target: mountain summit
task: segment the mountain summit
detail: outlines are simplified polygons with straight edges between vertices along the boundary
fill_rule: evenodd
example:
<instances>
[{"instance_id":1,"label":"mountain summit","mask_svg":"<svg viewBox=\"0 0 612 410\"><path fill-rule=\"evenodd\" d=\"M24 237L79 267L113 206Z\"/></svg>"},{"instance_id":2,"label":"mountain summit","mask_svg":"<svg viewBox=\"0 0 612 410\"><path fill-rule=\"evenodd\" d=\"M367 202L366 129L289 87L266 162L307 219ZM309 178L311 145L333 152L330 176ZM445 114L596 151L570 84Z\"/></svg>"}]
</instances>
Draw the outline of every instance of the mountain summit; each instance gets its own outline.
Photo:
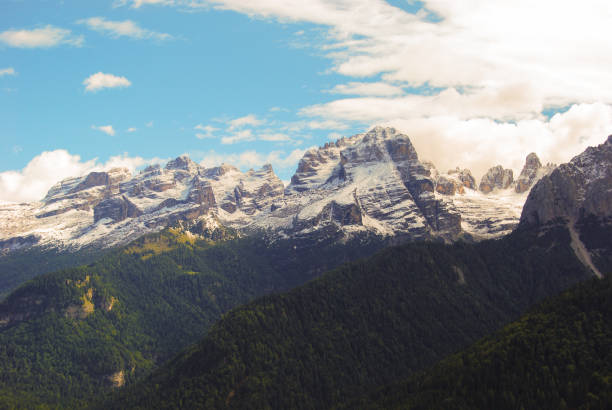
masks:
<instances>
[{"instance_id":1,"label":"mountain summit","mask_svg":"<svg viewBox=\"0 0 612 410\"><path fill-rule=\"evenodd\" d=\"M247 233L264 230L278 237L325 235L340 238L362 234L371 234L387 236L400 235L408 239L441 238L450 242L466 232L476 237L498 236L507 233L516 225L526 196L514 194L504 177L499 185L496 178L487 195L477 190L475 181L469 170L457 168L444 174L438 172L432 163L420 160L408 136L393 128L377 126L365 133L341 139L307 151L286 188L268 163L260 169L243 172L228 164L206 169L184 155L168 162L163 168L158 165L148 167L136 175L119 168L62 181L53 186L42 201L28 204L4 204L0 206L0 247L5 251L35 244L74 249L92 245L112 247L173 224L200 225L212 230L222 225ZM530 176L525 184L534 183Z\"/></svg>"}]
</instances>

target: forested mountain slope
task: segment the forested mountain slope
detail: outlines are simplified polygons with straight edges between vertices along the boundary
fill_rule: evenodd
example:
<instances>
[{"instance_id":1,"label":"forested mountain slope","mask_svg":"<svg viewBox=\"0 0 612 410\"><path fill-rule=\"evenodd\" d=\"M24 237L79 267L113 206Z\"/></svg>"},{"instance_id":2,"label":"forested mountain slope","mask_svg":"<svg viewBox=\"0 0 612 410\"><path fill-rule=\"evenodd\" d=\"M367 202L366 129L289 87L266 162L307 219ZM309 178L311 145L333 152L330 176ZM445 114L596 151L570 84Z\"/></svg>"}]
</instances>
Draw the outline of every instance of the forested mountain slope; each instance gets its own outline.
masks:
<instances>
[{"instance_id":1,"label":"forested mountain slope","mask_svg":"<svg viewBox=\"0 0 612 410\"><path fill-rule=\"evenodd\" d=\"M183 348L200 339L221 314L260 295L292 288L343 262L371 253L383 245L380 241L339 244L278 241L272 244L258 236L213 243L179 230L171 229L139 239L128 246L111 252L93 264L64 270L37 277L12 293L0 306L0 407L16 405L30 407L40 402L72 408L87 403L104 392L142 376Z\"/></svg>"},{"instance_id":2,"label":"forested mountain slope","mask_svg":"<svg viewBox=\"0 0 612 410\"><path fill-rule=\"evenodd\" d=\"M475 245L460 243L450 246L432 243L411 244L384 250L368 260L349 264L289 293L264 297L225 315L199 344L187 350L156 372L144 382L128 388L104 407L133 408L325 408L345 402L370 387L395 381L423 369L516 318L530 306L545 297L556 294L571 284L591 276L570 249L570 234L565 228L551 226L548 230L516 232L502 240L486 241Z\"/></svg>"},{"instance_id":3,"label":"forested mountain slope","mask_svg":"<svg viewBox=\"0 0 612 410\"><path fill-rule=\"evenodd\" d=\"M413 409L607 409L612 406L612 275L608 275L602 280L589 281L543 303L493 336L487 337L469 348L442 361L424 374L402 383L395 384L371 394L368 399L349 402L346 408Z\"/></svg>"}]
</instances>

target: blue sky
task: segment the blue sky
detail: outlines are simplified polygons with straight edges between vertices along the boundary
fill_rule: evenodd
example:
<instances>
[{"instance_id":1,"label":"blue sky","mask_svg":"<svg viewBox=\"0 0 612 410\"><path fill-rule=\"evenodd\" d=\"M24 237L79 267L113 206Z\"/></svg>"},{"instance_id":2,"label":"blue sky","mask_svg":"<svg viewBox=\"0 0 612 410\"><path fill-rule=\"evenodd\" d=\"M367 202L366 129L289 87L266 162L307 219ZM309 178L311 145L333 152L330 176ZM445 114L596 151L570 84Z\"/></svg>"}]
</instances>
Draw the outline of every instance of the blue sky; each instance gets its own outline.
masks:
<instances>
[{"instance_id":1,"label":"blue sky","mask_svg":"<svg viewBox=\"0 0 612 410\"><path fill-rule=\"evenodd\" d=\"M607 3L594 0L579 8L548 0L535 7L529 2L470 0L464 6L443 1L369 0L314 0L310 1L244 0L4 0L0 5L0 140L4 146L0 168L0 200L34 200L57 179L113 165L125 165L134 169L185 153L207 166L230 161L245 170L271 161L280 177L288 181L305 149L382 124L393 125L410 135L421 156L443 168L457 165L471 167L476 175L497 163L519 169L525 155L534 150L545 160L561 162L603 139L612 124L612 83L607 72L610 55ZM522 31L514 30L519 19Z\"/></svg>"},{"instance_id":2,"label":"blue sky","mask_svg":"<svg viewBox=\"0 0 612 410\"><path fill-rule=\"evenodd\" d=\"M287 134L280 123L302 121L295 113L303 106L329 100L331 96L320 92L339 82L339 75L332 73L323 74L329 67L328 61L307 45L299 45L303 37L317 34L315 26L305 24L292 25L274 24L229 11L187 13L159 7L142 8L112 7L113 3L72 1L61 2L7 2L2 6L2 29L35 29L51 25L71 30L71 36L84 38L80 47L64 44L48 48L20 48L3 46L0 50L4 64L13 68L17 74L2 77L0 135L11 153L2 160L2 170L23 168L32 157L43 151L63 148L86 159L97 157L102 160L125 152L147 158L170 158L186 152L197 158L212 149L219 154L241 152L246 149L267 152L274 150L289 152L294 149L323 143L333 130L306 130L291 134L291 141L251 141L233 144L221 144L218 139L195 137L203 131L194 129L198 125L215 127L215 136L225 136L226 122L252 114L263 124L256 131L274 134ZM110 21L133 21L144 29L173 36L167 39L136 39L125 36L116 38L89 29L78 20L99 16ZM127 78L131 85L123 88L107 88L92 92L85 91L84 80L97 71ZM91 127L112 125L116 135L109 135Z\"/></svg>"}]
</instances>

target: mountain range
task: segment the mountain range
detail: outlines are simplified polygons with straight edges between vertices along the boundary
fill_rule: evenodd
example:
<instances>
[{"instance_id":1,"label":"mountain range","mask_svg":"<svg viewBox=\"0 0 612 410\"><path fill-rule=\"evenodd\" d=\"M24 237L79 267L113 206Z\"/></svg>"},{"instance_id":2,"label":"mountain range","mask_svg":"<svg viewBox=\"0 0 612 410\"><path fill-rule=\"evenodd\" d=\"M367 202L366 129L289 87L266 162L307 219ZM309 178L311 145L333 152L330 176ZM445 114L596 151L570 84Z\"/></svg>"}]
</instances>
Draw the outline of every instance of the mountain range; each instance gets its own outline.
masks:
<instances>
[{"instance_id":1,"label":"mountain range","mask_svg":"<svg viewBox=\"0 0 612 410\"><path fill-rule=\"evenodd\" d=\"M420 160L408 136L392 128L376 127L367 132L308 150L286 188L269 164L256 171L242 172L229 164L206 169L184 155L168 162L165 167L151 166L133 176L127 169L118 168L63 180L52 187L41 201L22 204L0 204L0 250L5 253L34 246L71 250L93 247L110 247L127 243L145 234L178 224L193 226L212 231L222 225L247 234L256 231L268 231L277 239L318 235L333 235L344 238L366 233L384 236L401 236L410 239L440 238L451 242L462 236L478 239L503 236L516 226L529 189L538 179L552 171L553 165L542 166L536 154L530 154L518 179L514 181L512 171L499 165L490 169L478 184L469 170L459 168L445 172L439 172L431 162Z\"/></svg>"},{"instance_id":2,"label":"mountain range","mask_svg":"<svg viewBox=\"0 0 612 410\"><path fill-rule=\"evenodd\" d=\"M103 406L115 408L174 408L182 406L197 408L423 408L606 408L610 406L609 384L612 335L607 320L612 312L609 299L612 243L611 204L612 194L612 135L602 145L587 150L540 179L529 194L517 229L501 239L484 241L475 245L459 242L451 246L427 242L386 249L368 260L347 265L288 293L261 298L224 316L197 345L185 350L146 379L120 392ZM418 375L437 361L507 323L544 298L588 277L599 278L547 304L495 335L443 361L422 376ZM377 392L365 400L359 399L368 389Z\"/></svg>"},{"instance_id":3,"label":"mountain range","mask_svg":"<svg viewBox=\"0 0 612 410\"><path fill-rule=\"evenodd\" d=\"M419 159L408 137L392 128L379 128L307 151L286 188L269 166L243 173L230 165L207 169L183 156L135 175L121 169L94 173L57 183L40 203L2 205L3 240L2 277L26 263L35 277L10 293L0 304L0 404L8 408L37 407L163 408L190 407L217 408L318 408L385 403L378 395L363 397L366 391L391 391L405 379L411 388L418 373L513 321L536 303L590 277L607 277L612 271L612 137L559 166L543 166L535 154L530 154L518 179L501 166L492 167L477 184L470 171L458 168L441 174L431 163ZM51 250L68 259L47 264L68 267L45 275L42 262ZM394 393L398 404L416 398ZM610 346L601 338L603 352Z\"/></svg>"}]
</instances>

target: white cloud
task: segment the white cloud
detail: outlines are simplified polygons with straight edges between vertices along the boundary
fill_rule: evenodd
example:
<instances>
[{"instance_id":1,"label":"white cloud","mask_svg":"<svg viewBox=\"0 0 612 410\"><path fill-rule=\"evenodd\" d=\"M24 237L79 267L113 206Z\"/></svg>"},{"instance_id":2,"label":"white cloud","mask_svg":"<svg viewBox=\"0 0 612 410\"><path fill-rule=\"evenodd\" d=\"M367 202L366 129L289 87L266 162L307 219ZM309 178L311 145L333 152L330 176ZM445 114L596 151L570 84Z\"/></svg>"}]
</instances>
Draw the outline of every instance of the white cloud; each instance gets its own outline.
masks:
<instances>
[{"instance_id":1,"label":"white cloud","mask_svg":"<svg viewBox=\"0 0 612 410\"><path fill-rule=\"evenodd\" d=\"M93 74L84 80L82 84L86 86L85 91L94 92L106 88L120 88L127 87L131 86L131 82L127 78L99 72L94 74Z\"/></svg>"},{"instance_id":2,"label":"white cloud","mask_svg":"<svg viewBox=\"0 0 612 410\"><path fill-rule=\"evenodd\" d=\"M87 161L82 161L79 155L71 155L67 150L46 151L36 156L21 170L7 171L0 173L0 201L23 202L40 200L54 184L66 178L86 175L88 172L106 170L118 167L124 167L133 172L139 167L152 163L158 163L162 161L158 159L147 160L140 157L130 157L126 154L112 157L104 163L100 163L95 159Z\"/></svg>"},{"instance_id":3,"label":"white cloud","mask_svg":"<svg viewBox=\"0 0 612 410\"><path fill-rule=\"evenodd\" d=\"M232 134L221 138L221 144L233 144L238 142L242 142L253 141L256 139L251 129L247 129L243 130L239 130Z\"/></svg>"},{"instance_id":4,"label":"white cloud","mask_svg":"<svg viewBox=\"0 0 612 410\"><path fill-rule=\"evenodd\" d=\"M314 0L306 2L291 0L280 2L269 0L254 2L246 0L219 0L211 2L218 7L257 16L293 21L306 21L329 26L327 42L320 46L334 62L334 70L350 77L364 77L382 74L383 80L404 82L414 86L427 85L439 87L476 87L489 95L509 84L524 83L534 89L537 99L532 106L563 105L574 102L612 102L612 82L607 69L612 61L612 45L608 40L612 32L609 22L612 14L606 1L593 0L579 7L567 1L543 0L536 3L526 0L474 0L459 2L428 0L424 2L425 7L442 17L441 21L433 22L427 19L427 13L412 15L381 0L342 0L336 1Z\"/></svg>"},{"instance_id":5,"label":"white cloud","mask_svg":"<svg viewBox=\"0 0 612 410\"><path fill-rule=\"evenodd\" d=\"M535 90L527 84L509 84L497 89L470 90L461 94L454 88L449 88L435 95L420 95L414 94L393 98L373 97L351 98L336 100L329 103L306 107L300 111L303 115L318 117L324 117L330 120L359 121L374 121L400 117L422 117L453 114L465 119L485 117L501 120L531 118L537 117L543 108Z\"/></svg>"},{"instance_id":6,"label":"white cloud","mask_svg":"<svg viewBox=\"0 0 612 410\"><path fill-rule=\"evenodd\" d=\"M130 133L137 131L137 128L133 127L131 127L126 130L129 134Z\"/></svg>"},{"instance_id":7,"label":"white cloud","mask_svg":"<svg viewBox=\"0 0 612 410\"><path fill-rule=\"evenodd\" d=\"M215 138L214 132L219 130L219 129L209 125L198 124L193 128L195 129L203 132L200 132L196 133L196 137L199 139Z\"/></svg>"},{"instance_id":8,"label":"white cloud","mask_svg":"<svg viewBox=\"0 0 612 410\"><path fill-rule=\"evenodd\" d=\"M610 133L607 113L612 102L612 78L609 74L612 59L611 24L612 12L607 1L593 0L578 5L569 1L543 0L536 2L525 0L474 0L455 2L444 0L424 0L425 11L411 14L382 0L288 0L281 2L273 0L210 0L214 7L236 11L254 17L275 19L284 22L308 22L326 26L326 38L315 45L333 62L331 71L360 80L333 87L334 92L355 95L363 98L346 98L305 108L300 113L317 121L333 121L369 124L380 122L403 124L403 130L425 142L424 129L431 130L437 142L429 150L424 143L421 148L433 161L440 154L440 162L473 162L478 169L484 168L468 158L486 155L472 152L476 147L486 147L489 163L507 161L510 154L519 156L514 161L522 162L529 146L544 149L540 156L550 155L550 160L561 161L583 149L576 136L599 139ZM572 105L569 111L549 121L542 114L545 109ZM567 149L562 147L566 128L571 136ZM381 77L378 83L363 82L366 77ZM390 84L407 85L404 94ZM466 149L465 159L457 156ZM429 19L430 13L437 15L438 19ZM563 127L555 125L562 119Z\"/></svg>"},{"instance_id":9,"label":"white cloud","mask_svg":"<svg viewBox=\"0 0 612 410\"><path fill-rule=\"evenodd\" d=\"M8 68L0 69L0 77L7 75L16 75L16 71L11 67Z\"/></svg>"},{"instance_id":10,"label":"white cloud","mask_svg":"<svg viewBox=\"0 0 612 410\"><path fill-rule=\"evenodd\" d=\"M264 124L266 120L259 119L255 114L251 114L228 121L228 131L233 131L240 128L247 126L255 127Z\"/></svg>"},{"instance_id":11,"label":"white cloud","mask_svg":"<svg viewBox=\"0 0 612 410\"><path fill-rule=\"evenodd\" d=\"M270 112L289 112L289 110L285 108L276 106L269 109Z\"/></svg>"},{"instance_id":12,"label":"white cloud","mask_svg":"<svg viewBox=\"0 0 612 410\"><path fill-rule=\"evenodd\" d=\"M283 122L277 124L281 130L293 133L301 133L307 130L344 130L350 127L348 124L344 122L332 119L319 119L317 120L306 120ZM304 108L301 112L299 112L303 115L309 115Z\"/></svg>"},{"instance_id":13,"label":"white cloud","mask_svg":"<svg viewBox=\"0 0 612 410\"><path fill-rule=\"evenodd\" d=\"M114 136L116 133L116 132L112 126L113 125L99 126L92 125L91 127L92 129L101 131L105 133L110 136Z\"/></svg>"},{"instance_id":14,"label":"white cloud","mask_svg":"<svg viewBox=\"0 0 612 410\"><path fill-rule=\"evenodd\" d=\"M324 38L306 36L331 62L331 71L355 80L331 89L335 93L356 96L307 107L299 111L306 120L287 125L284 130L302 130L307 128L337 130L332 124L394 124L410 135L422 157L435 161L441 169L458 165L471 167L477 176L496 162L519 170L527 152L536 151L544 161L563 162L583 150L586 145L599 143L611 131L612 77L608 74L612 61L612 12L606 0L591 0L581 3L553 0L467 0L463 1L423 0L424 10L414 15L383 0L211 0L133 1L128 3L135 7L153 3L184 7L214 7L238 12L258 18L273 19L286 23L307 22L323 26ZM543 115L545 109L571 106L568 111L548 119ZM391 84L405 85L403 94Z\"/></svg>"},{"instance_id":15,"label":"white cloud","mask_svg":"<svg viewBox=\"0 0 612 410\"><path fill-rule=\"evenodd\" d=\"M78 22L86 25L91 29L101 33L106 34L114 38L127 37L135 39L150 39L162 41L171 39L173 37L170 34L157 32L142 28L135 22L130 20L116 21L107 20L102 17L94 17L86 19L80 20Z\"/></svg>"},{"instance_id":16,"label":"white cloud","mask_svg":"<svg viewBox=\"0 0 612 410\"><path fill-rule=\"evenodd\" d=\"M178 2L171 0L117 0L114 4L115 8L116 7L124 6L130 3L132 8L139 8L144 5L162 5L169 6L177 4Z\"/></svg>"},{"instance_id":17,"label":"white cloud","mask_svg":"<svg viewBox=\"0 0 612 410\"><path fill-rule=\"evenodd\" d=\"M288 135L283 133L268 132L266 133L262 133L258 135L258 139L265 141L274 142L292 141L291 140L291 139Z\"/></svg>"},{"instance_id":18,"label":"white cloud","mask_svg":"<svg viewBox=\"0 0 612 410\"><path fill-rule=\"evenodd\" d=\"M82 46L84 40L83 36L76 36L69 30L48 25L44 27L31 30L6 30L0 34L0 42L10 47L23 48L46 48L53 47L64 44L70 45L78 47Z\"/></svg>"},{"instance_id":19,"label":"white cloud","mask_svg":"<svg viewBox=\"0 0 612 410\"><path fill-rule=\"evenodd\" d=\"M536 152L543 162L564 163L588 147L601 144L612 129L612 106L601 104L573 105L568 111L554 115L550 120L544 118L520 120L514 123L498 122L488 119L463 119L453 116L440 116L424 118L398 119L386 121L382 124L393 126L404 132L409 136L421 159L432 160L442 172L457 166L470 168L477 180L492 166L499 164L512 169L518 174L524 164L525 158L530 152Z\"/></svg>"},{"instance_id":20,"label":"white cloud","mask_svg":"<svg viewBox=\"0 0 612 410\"><path fill-rule=\"evenodd\" d=\"M153 127L154 123L153 121L150 121L144 125L149 128Z\"/></svg>"},{"instance_id":21,"label":"white cloud","mask_svg":"<svg viewBox=\"0 0 612 410\"><path fill-rule=\"evenodd\" d=\"M332 129L339 130L348 129L348 124L332 119L328 119L326 120L317 120L307 121L304 125L308 128L316 130L330 130Z\"/></svg>"},{"instance_id":22,"label":"white cloud","mask_svg":"<svg viewBox=\"0 0 612 410\"><path fill-rule=\"evenodd\" d=\"M375 96L388 97L401 95L404 94L403 88L382 82L349 82L351 83L337 85L329 91L330 93L339 94L365 96Z\"/></svg>"}]
</instances>

